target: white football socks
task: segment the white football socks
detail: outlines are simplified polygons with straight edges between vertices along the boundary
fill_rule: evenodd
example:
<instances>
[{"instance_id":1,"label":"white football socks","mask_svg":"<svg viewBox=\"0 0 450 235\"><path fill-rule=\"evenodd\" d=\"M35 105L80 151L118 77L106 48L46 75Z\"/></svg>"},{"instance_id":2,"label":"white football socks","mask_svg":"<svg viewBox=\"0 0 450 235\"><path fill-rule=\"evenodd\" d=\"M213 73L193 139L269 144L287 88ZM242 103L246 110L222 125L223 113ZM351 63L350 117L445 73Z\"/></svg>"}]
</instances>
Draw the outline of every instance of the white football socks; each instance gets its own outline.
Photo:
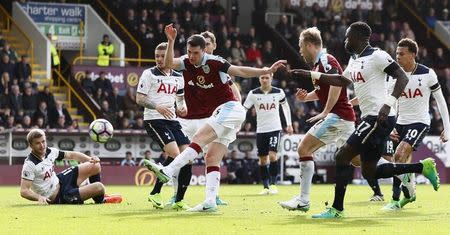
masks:
<instances>
[{"instance_id":1,"label":"white football socks","mask_svg":"<svg viewBox=\"0 0 450 235\"><path fill-rule=\"evenodd\" d=\"M219 190L220 182L220 171L212 171L206 174L206 202L209 204L216 204L216 198L218 194Z\"/></svg>"},{"instance_id":2,"label":"white football socks","mask_svg":"<svg viewBox=\"0 0 450 235\"><path fill-rule=\"evenodd\" d=\"M310 197L310 193L312 181L312 179L314 172L314 161L309 160L307 161L301 161L300 164L300 200L304 203L309 203Z\"/></svg>"},{"instance_id":3,"label":"white football socks","mask_svg":"<svg viewBox=\"0 0 450 235\"><path fill-rule=\"evenodd\" d=\"M184 151L179 154L170 164L162 169L164 173L168 176L173 177L174 174L179 172L181 168L187 164L191 161L192 161L198 156L198 152L192 148L191 147L187 147Z\"/></svg>"}]
</instances>

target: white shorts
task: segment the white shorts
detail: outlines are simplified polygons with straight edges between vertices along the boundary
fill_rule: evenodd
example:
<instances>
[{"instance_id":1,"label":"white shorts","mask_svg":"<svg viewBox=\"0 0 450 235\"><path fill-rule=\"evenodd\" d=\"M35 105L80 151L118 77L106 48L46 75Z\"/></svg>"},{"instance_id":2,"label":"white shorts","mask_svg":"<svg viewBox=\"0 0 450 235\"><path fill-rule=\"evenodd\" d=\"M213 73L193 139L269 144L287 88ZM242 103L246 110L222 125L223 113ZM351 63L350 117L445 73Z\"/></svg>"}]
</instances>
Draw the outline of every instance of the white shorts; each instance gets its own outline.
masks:
<instances>
[{"instance_id":1,"label":"white shorts","mask_svg":"<svg viewBox=\"0 0 450 235\"><path fill-rule=\"evenodd\" d=\"M354 131L355 127L355 122L349 121L342 119L337 115L333 113L329 113L326 117L318 122L312 127L311 127L307 133L310 134L318 139L326 145L333 143L335 143L338 148L342 146L347 140Z\"/></svg>"},{"instance_id":2,"label":"white shorts","mask_svg":"<svg viewBox=\"0 0 450 235\"><path fill-rule=\"evenodd\" d=\"M178 120L182 126L182 130L189 138L191 140L197 131L207 123L213 128L216 133L218 137L212 142L220 143L228 147L228 145L236 139L236 134L240 129L242 124L245 119L246 115L246 111L243 107L240 102L234 101L230 101L221 105L215 109L212 116L208 118L196 119L187 119L179 118Z\"/></svg>"}]
</instances>

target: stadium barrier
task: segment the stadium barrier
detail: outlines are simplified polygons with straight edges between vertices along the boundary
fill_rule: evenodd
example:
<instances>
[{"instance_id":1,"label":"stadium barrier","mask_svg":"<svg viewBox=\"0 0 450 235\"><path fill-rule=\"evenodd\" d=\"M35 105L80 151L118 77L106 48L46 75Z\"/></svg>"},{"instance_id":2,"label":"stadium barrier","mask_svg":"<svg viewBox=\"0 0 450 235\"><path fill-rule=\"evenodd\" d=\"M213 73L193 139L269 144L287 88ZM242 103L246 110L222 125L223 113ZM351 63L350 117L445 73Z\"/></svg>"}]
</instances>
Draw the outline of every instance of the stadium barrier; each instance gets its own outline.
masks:
<instances>
[{"instance_id":1,"label":"stadium barrier","mask_svg":"<svg viewBox=\"0 0 450 235\"><path fill-rule=\"evenodd\" d=\"M130 166L102 166L102 173L101 171L102 182L106 185L127 185L148 186L153 185L156 179L154 174L144 167ZM0 177L0 185L20 185L22 165L16 165L10 166L4 165L0 165L0 170L2 177ZM193 166L191 181L190 185L205 185L206 178L204 174L205 170L205 166ZM221 174L221 180L227 180L227 168L222 166L220 170ZM67 168L65 167L56 167L54 172L58 173Z\"/></svg>"},{"instance_id":2,"label":"stadium barrier","mask_svg":"<svg viewBox=\"0 0 450 235\"><path fill-rule=\"evenodd\" d=\"M126 130L114 132L114 138L105 144L101 144L91 141L86 130L80 131L72 131L51 129L47 131L47 143L49 147L55 147L64 150L71 150L83 152L90 151L91 154L96 155L103 159L112 159L115 163L104 167L115 167L125 156L127 151L130 151L135 159L139 161L147 150L151 149L153 158L159 157L162 153L159 145L146 135L145 131L141 130ZM9 165L22 165L24 159L30 153L26 139L27 130L22 129L8 132L0 132L0 164ZM417 151L413 153L413 161L417 161L429 157L433 157L436 161L441 178L441 182L446 183L450 182L448 175L450 175L450 145L440 142L439 136L427 136ZM280 143L279 156L283 156L280 166L280 177L282 181L287 177L293 177L293 182L298 182L299 178L298 157L297 153L298 143L304 135L284 135ZM335 174L334 163L334 153L336 150L336 146L332 144L319 149L315 154L316 174L321 177L320 182L333 183ZM246 154L256 160L256 143L254 134L248 134L241 133L236 140L229 147L229 151L236 150L238 158L243 158ZM358 175L357 170L355 175Z\"/></svg>"}]
</instances>

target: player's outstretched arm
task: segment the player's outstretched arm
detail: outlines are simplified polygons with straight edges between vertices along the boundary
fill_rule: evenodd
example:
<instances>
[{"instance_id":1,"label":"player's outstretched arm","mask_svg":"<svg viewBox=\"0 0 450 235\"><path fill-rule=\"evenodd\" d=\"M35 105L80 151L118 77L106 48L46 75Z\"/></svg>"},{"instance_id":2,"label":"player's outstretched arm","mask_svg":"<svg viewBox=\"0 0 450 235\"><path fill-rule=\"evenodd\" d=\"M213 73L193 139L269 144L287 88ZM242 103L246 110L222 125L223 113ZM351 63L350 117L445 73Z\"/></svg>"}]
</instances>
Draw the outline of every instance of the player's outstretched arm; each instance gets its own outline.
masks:
<instances>
[{"instance_id":1,"label":"player's outstretched arm","mask_svg":"<svg viewBox=\"0 0 450 235\"><path fill-rule=\"evenodd\" d=\"M258 77L265 74L275 73L280 67L285 67L286 60L280 60L276 62L269 68L256 68L245 66L239 66L231 65L228 69L228 71L227 71L229 75L238 76L244 78L249 78Z\"/></svg>"},{"instance_id":2,"label":"player's outstretched arm","mask_svg":"<svg viewBox=\"0 0 450 235\"><path fill-rule=\"evenodd\" d=\"M439 89L433 92L432 94L435 99L437 103L438 108L442 118L444 129L441 134L440 138L442 142L447 142L450 138L450 127L449 114L445 99L442 92L442 91L440 87Z\"/></svg>"},{"instance_id":3,"label":"player's outstretched arm","mask_svg":"<svg viewBox=\"0 0 450 235\"><path fill-rule=\"evenodd\" d=\"M168 40L168 44L164 59L164 65L169 68L179 70L181 66L181 59L179 58L174 58L174 42L177 35L177 31L176 30L173 26L173 24L168 24L170 25L165 26L165 34Z\"/></svg>"},{"instance_id":4,"label":"player's outstretched arm","mask_svg":"<svg viewBox=\"0 0 450 235\"><path fill-rule=\"evenodd\" d=\"M47 204L51 201L49 199L40 195L36 193L31 190L32 182L32 181L21 178L20 189L20 196L24 198L33 201L38 201L39 204Z\"/></svg>"},{"instance_id":5,"label":"player's outstretched arm","mask_svg":"<svg viewBox=\"0 0 450 235\"><path fill-rule=\"evenodd\" d=\"M293 129L292 125L291 112L290 106L287 100L283 103L281 103L281 107L286 121L287 127L286 126L286 131L289 135L293 134Z\"/></svg>"},{"instance_id":6,"label":"player's outstretched arm","mask_svg":"<svg viewBox=\"0 0 450 235\"><path fill-rule=\"evenodd\" d=\"M352 82L351 80L339 74L327 74L314 71L310 71L301 69L296 69L288 71L290 74L297 77L311 79L314 85L320 81L323 84L334 86L338 86L345 87L351 84Z\"/></svg>"},{"instance_id":7,"label":"player's outstretched arm","mask_svg":"<svg viewBox=\"0 0 450 235\"><path fill-rule=\"evenodd\" d=\"M391 95L387 97L385 103L380 110L378 114L377 122L382 123L386 121L390 111L391 107L395 105L398 99L406 86L409 80L403 69L395 62L392 63L392 64L386 67L385 72L396 80L394 87L394 88Z\"/></svg>"}]
</instances>

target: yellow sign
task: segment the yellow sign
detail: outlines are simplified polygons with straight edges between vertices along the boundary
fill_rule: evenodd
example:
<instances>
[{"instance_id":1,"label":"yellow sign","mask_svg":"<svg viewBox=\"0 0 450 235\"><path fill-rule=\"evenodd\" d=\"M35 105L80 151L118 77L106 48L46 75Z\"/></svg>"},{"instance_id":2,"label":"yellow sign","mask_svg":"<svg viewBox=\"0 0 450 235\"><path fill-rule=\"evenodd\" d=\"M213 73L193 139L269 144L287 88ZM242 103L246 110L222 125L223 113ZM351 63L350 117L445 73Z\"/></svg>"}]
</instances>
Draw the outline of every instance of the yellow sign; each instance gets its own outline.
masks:
<instances>
[{"instance_id":1,"label":"yellow sign","mask_svg":"<svg viewBox=\"0 0 450 235\"><path fill-rule=\"evenodd\" d=\"M135 73L129 73L127 77L127 79L128 85L133 87L137 85L139 80L139 78L137 74Z\"/></svg>"},{"instance_id":2,"label":"yellow sign","mask_svg":"<svg viewBox=\"0 0 450 235\"><path fill-rule=\"evenodd\" d=\"M137 186L148 185L153 185L155 181L155 176L152 172L145 168L139 168L135 174L135 183Z\"/></svg>"}]
</instances>

